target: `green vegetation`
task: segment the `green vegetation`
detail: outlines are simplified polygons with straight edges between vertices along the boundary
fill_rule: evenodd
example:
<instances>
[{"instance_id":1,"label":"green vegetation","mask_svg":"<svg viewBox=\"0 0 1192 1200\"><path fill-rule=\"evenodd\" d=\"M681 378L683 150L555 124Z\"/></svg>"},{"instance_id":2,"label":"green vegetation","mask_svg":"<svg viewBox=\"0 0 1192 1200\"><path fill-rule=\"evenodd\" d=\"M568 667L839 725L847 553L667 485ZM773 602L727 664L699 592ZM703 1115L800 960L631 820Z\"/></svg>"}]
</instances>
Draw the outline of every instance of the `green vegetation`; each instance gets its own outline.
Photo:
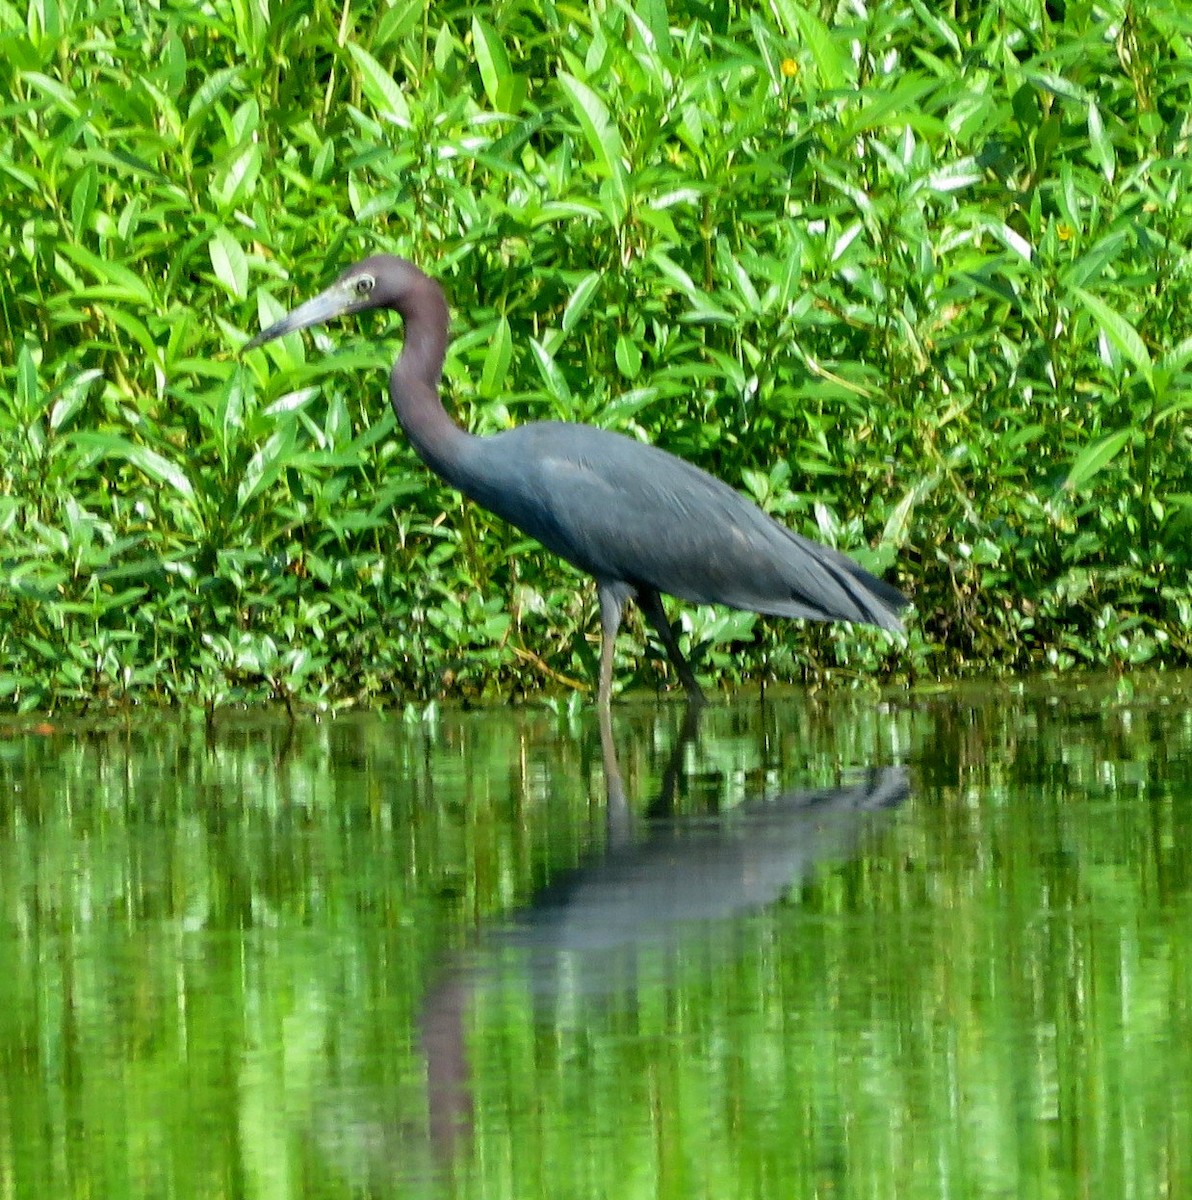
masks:
<instances>
[{"instance_id":1,"label":"green vegetation","mask_svg":"<svg viewBox=\"0 0 1192 1200\"><path fill-rule=\"evenodd\" d=\"M730 480L795 527L840 545L908 590L918 606L907 646L867 632L799 628L734 612L686 610L682 637L708 676L725 681L1185 662L1192 658L1192 479L1190 473L1192 15L1181 0L828 4L529 3L490 7L221 0L148 6L125 0L0 0L0 73L9 99L0 133L0 256L0 704L20 709L133 701L345 703L531 692L592 674L594 597L575 574L432 480L394 427L382 386L396 343L369 321L235 358L243 337L363 253L382 248L410 255L443 279L456 315L445 389L461 420L479 433L546 416L595 422L648 438ZM652 685L667 668L642 654L640 626L617 671L627 684Z\"/></svg>"}]
</instances>

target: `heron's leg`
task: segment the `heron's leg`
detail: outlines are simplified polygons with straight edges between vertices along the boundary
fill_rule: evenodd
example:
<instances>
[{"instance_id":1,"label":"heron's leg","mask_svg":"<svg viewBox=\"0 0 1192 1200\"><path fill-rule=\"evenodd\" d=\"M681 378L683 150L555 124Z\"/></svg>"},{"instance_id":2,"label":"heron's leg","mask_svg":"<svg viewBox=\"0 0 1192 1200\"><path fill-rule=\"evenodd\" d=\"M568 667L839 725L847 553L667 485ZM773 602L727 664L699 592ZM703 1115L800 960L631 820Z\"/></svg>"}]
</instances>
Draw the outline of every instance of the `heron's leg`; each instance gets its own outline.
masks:
<instances>
[{"instance_id":1,"label":"heron's leg","mask_svg":"<svg viewBox=\"0 0 1192 1200\"><path fill-rule=\"evenodd\" d=\"M598 708L600 736L607 797L606 820L609 849L629 843L632 832L631 818L618 761L612 729L611 709L606 706Z\"/></svg>"},{"instance_id":2,"label":"heron's leg","mask_svg":"<svg viewBox=\"0 0 1192 1200\"><path fill-rule=\"evenodd\" d=\"M689 702L678 735L673 744L663 774L660 791L647 807L645 814L649 819L672 818L677 815L676 800L683 772L686 747L697 740L702 703Z\"/></svg>"},{"instance_id":3,"label":"heron's leg","mask_svg":"<svg viewBox=\"0 0 1192 1200\"><path fill-rule=\"evenodd\" d=\"M705 699L699 684L680 650L671 625L667 617L658 590L639 586L637 594L637 601L647 619L659 637L672 664L675 668L692 704L702 703Z\"/></svg>"},{"instance_id":4,"label":"heron's leg","mask_svg":"<svg viewBox=\"0 0 1192 1200\"><path fill-rule=\"evenodd\" d=\"M602 639L597 703L600 710L608 711L611 701L612 674L615 644L620 625L627 592L623 586L598 582L598 593L601 611Z\"/></svg>"}]
</instances>

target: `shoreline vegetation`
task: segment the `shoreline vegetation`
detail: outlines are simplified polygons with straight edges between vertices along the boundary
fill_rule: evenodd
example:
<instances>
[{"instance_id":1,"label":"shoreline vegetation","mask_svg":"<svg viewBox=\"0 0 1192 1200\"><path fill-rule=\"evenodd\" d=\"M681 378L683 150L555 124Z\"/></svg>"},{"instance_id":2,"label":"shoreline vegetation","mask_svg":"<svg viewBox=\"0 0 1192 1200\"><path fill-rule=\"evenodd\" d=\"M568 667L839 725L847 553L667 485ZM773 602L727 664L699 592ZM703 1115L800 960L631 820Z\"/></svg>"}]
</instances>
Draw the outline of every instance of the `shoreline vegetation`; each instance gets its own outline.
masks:
<instances>
[{"instance_id":1,"label":"shoreline vegetation","mask_svg":"<svg viewBox=\"0 0 1192 1200\"><path fill-rule=\"evenodd\" d=\"M681 605L682 648L708 686L865 680L883 684L993 673L1192 666L1192 15L1180 1L826 4L526 3L503 8L219 0L202 5L37 1L0 5L1 70L11 101L0 145L4 275L0 301L0 712L276 702L318 708L518 698L593 689L598 638L594 589L575 571L450 491L417 460L389 413L384 382L400 343L393 322L364 318L237 357L244 340L367 252L410 256L444 285L454 314L444 402L475 433L546 418L591 422L644 438L722 477L796 530L839 547L912 597L906 638ZM630 691L676 684L635 614L618 649L617 678Z\"/></svg>"}]
</instances>

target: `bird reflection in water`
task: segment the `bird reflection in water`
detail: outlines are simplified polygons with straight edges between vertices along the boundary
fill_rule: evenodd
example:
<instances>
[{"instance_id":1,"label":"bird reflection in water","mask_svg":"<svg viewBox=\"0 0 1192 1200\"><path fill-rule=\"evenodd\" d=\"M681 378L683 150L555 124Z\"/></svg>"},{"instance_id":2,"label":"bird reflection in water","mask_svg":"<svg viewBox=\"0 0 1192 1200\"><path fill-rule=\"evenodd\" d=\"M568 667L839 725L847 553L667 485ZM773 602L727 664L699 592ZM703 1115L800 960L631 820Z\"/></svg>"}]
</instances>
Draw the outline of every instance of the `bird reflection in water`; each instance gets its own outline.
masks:
<instances>
[{"instance_id":1,"label":"bird reflection in water","mask_svg":"<svg viewBox=\"0 0 1192 1200\"><path fill-rule=\"evenodd\" d=\"M634 819L627 799L608 720L601 720L601 738L608 797L606 846L588 862L556 879L502 927L488 931L473 948L444 964L425 1001L420 1033L426 1059L431 1141L439 1163L449 1164L471 1135L473 1092L465 1044L468 1010L482 990L504 987L512 980L532 996L538 1020L549 1023L558 1006L569 1009L664 982L687 948L715 944L731 954L732 938L714 939L708 931L774 903L812 876L818 864L852 858L881 813L897 808L910 794L905 770L891 767L868 770L847 786L791 791L712 814ZM670 756L659 797L649 806L651 813L671 814L686 748L698 735L699 707L692 705Z\"/></svg>"}]
</instances>

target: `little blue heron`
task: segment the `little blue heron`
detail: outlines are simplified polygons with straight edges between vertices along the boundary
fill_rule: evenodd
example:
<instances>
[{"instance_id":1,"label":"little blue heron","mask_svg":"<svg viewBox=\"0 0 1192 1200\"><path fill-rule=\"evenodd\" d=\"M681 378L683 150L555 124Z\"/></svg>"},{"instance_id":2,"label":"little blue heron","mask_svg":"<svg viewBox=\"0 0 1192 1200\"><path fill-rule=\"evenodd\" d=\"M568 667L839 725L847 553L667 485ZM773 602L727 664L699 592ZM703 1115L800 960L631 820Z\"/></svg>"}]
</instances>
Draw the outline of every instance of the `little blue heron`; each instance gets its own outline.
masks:
<instances>
[{"instance_id":1,"label":"little blue heron","mask_svg":"<svg viewBox=\"0 0 1192 1200\"><path fill-rule=\"evenodd\" d=\"M343 315L374 309L394 309L404 321L404 344L390 374L390 400L399 423L422 460L448 483L596 579L601 611L602 641L597 707L607 713L611 695L614 646L626 600L634 597L658 636L692 702L702 700L701 690L679 647L660 598L662 592L695 603L714 603L766 614L868 624L901 632L899 612L908 602L901 593L837 551L793 533L725 483L670 453L620 434L581 424L539 421L490 436L474 436L458 426L444 409L437 390L448 340L448 309L440 285L407 260L378 254L351 266L327 289L248 341L245 351L287 333Z\"/></svg>"}]
</instances>

